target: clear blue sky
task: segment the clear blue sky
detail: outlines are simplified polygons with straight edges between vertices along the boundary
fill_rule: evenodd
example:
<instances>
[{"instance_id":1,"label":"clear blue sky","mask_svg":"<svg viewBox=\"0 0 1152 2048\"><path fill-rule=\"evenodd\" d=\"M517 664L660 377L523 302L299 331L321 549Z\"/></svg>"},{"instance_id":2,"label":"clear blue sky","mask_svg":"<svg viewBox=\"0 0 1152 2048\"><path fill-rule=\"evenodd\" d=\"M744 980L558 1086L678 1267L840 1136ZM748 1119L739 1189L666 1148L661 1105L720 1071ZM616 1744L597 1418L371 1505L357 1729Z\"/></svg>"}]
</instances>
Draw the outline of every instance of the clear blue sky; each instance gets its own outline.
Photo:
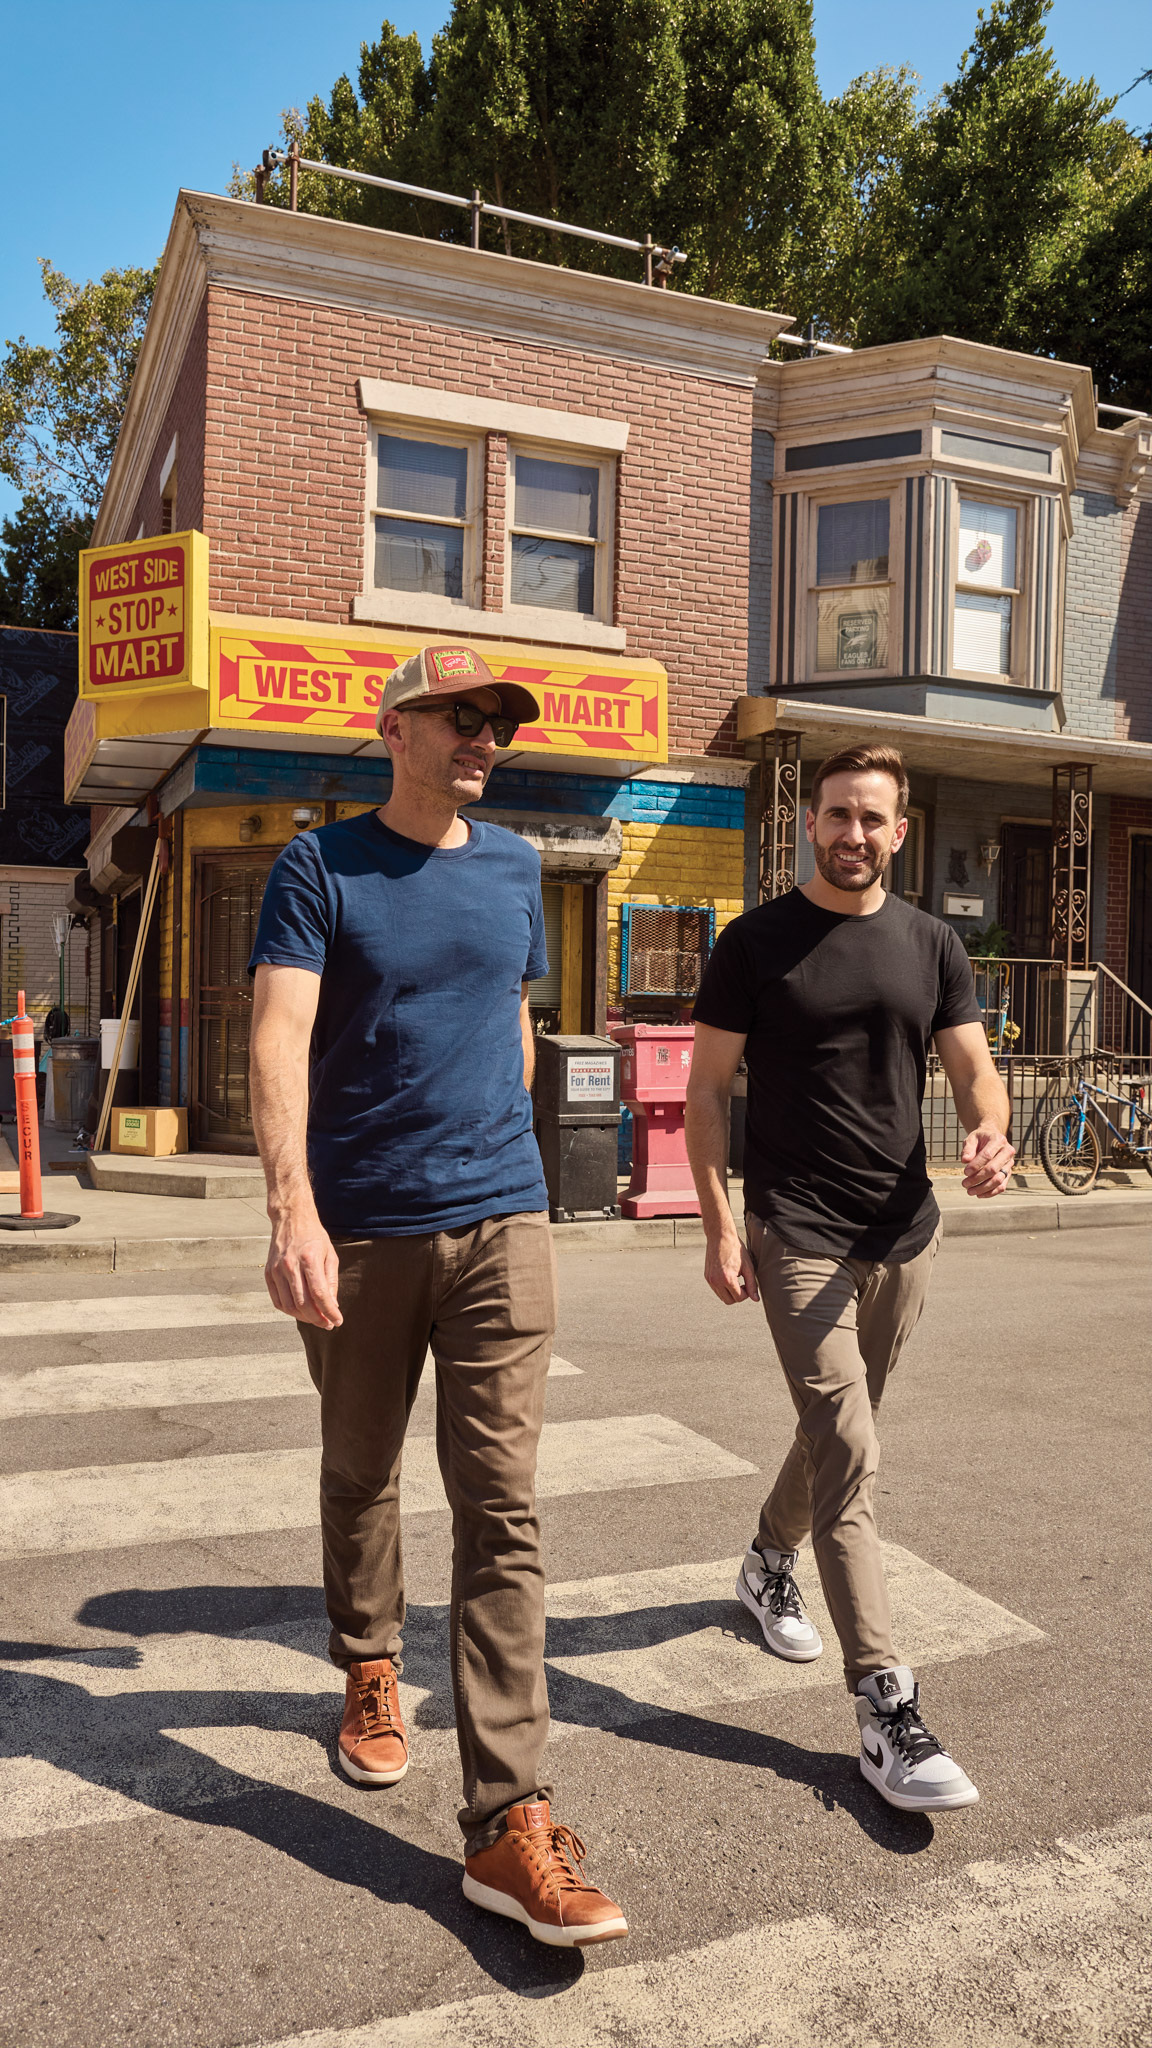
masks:
<instances>
[{"instance_id":1,"label":"clear blue sky","mask_svg":"<svg viewBox=\"0 0 1152 2048\"><path fill-rule=\"evenodd\" d=\"M224 191L235 159L250 167L278 136L280 111L328 88L342 71L354 72L360 42L377 34L381 0L278 0L274 7L205 0L180 10L132 0L6 0L0 12L6 79L0 146L0 340L19 335L48 342L53 332L35 266L41 255L76 278L154 259L163 246L179 186ZM890 0L870 7L853 0L815 0L818 64L822 89L832 95L858 73L884 63L909 62L931 92L953 75L975 22L977 0ZM1059 67L1073 77L1092 71L1104 92L1119 93L1152 61L1152 33L1146 0L1108 0L1107 6L1057 0L1048 25ZM447 0L400 0L391 17L402 32L417 31L426 46L448 12ZM1152 87L1142 86L1118 110L1142 130L1152 126ZM16 495L0 482L0 517L11 509Z\"/></svg>"}]
</instances>

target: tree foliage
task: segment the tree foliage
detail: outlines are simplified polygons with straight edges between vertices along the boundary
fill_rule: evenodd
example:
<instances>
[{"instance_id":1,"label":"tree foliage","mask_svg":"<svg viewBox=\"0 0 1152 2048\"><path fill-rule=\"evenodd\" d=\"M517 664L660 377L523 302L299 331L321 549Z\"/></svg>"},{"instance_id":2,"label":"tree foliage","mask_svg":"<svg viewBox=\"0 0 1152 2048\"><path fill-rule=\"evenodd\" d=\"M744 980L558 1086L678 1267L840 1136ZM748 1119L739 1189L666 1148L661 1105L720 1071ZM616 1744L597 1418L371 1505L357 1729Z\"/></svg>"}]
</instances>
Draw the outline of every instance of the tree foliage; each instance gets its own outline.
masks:
<instances>
[{"instance_id":1,"label":"tree foliage","mask_svg":"<svg viewBox=\"0 0 1152 2048\"><path fill-rule=\"evenodd\" d=\"M79 551L90 543L93 521L88 513L75 509L61 493L26 494L16 512L0 524L0 624L72 631L78 624Z\"/></svg>"},{"instance_id":2,"label":"tree foliage","mask_svg":"<svg viewBox=\"0 0 1152 2048\"><path fill-rule=\"evenodd\" d=\"M54 310L57 334L56 347L28 343L23 337L8 343L0 367L0 474L44 503L56 493L95 516L116 443L159 269L108 270L100 279L77 284L43 260L40 265L45 294Z\"/></svg>"}]
</instances>

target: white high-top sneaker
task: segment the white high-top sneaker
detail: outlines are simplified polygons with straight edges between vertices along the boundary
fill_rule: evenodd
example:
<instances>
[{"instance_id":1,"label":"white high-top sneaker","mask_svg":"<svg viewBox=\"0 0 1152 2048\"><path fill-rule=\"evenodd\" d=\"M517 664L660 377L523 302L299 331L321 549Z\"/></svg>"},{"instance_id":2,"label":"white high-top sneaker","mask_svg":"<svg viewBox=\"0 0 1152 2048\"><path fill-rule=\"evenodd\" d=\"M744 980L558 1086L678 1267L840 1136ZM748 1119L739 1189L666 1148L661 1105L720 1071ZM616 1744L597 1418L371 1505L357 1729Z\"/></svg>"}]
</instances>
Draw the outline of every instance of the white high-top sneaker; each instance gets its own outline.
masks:
<instances>
[{"instance_id":1,"label":"white high-top sneaker","mask_svg":"<svg viewBox=\"0 0 1152 2048\"><path fill-rule=\"evenodd\" d=\"M797 1552L762 1551L754 1542L745 1556L735 1588L737 1597L760 1622L768 1648L787 1661L804 1662L815 1661L822 1653L822 1638L805 1611L792 1573L797 1560Z\"/></svg>"},{"instance_id":2,"label":"white high-top sneaker","mask_svg":"<svg viewBox=\"0 0 1152 2048\"><path fill-rule=\"evenodd\" d=\"M903 1810L929 1812L973 1805L979 1800L978 1790L939 1742L927 1731L919 1711L919 1688L909 1667L897 1667L867 1676L858 1683L854 1701L861 1734L860 1774L892 1805Z\"/></svg>"}]
</instances>

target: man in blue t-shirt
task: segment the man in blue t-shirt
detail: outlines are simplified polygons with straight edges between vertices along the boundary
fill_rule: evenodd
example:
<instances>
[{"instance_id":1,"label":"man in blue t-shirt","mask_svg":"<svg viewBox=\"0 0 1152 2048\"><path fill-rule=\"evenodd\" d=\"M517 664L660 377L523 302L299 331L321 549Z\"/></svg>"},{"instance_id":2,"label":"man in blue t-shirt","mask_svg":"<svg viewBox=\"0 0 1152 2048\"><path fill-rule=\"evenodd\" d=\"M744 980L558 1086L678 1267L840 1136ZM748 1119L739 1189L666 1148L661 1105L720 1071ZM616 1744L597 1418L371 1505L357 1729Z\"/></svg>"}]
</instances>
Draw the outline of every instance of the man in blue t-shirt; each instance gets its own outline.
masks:
<instances>
[{"instance_id":1,"label":"man in blue t-shirt","mask_svg":"<svg viewBox=\"0 0 1152 2048\"><path fill-rule=\"evenodd\" d=\"M253 956L252 1104L273 1229L265 1277L275 1305L296 1319L321 1403L321 1518L331 1658L347 1675L338 1759L351 1780L371 1787L396 1784L408 1769L408 1739L397 1697L404 1601L398 1494L404 1434L429 1346L436 1363L438 1460L454 1521L449 1652L464 1784L465 1894L477 1904L518 1921L548 1945L580 1946L628 1934L622 1911L584 1877L572 1830L554 1824L540 1762L550 1720L544 1666L544 1585L535 1502L535 1467L556 1308L555 1263L529 1093L534 1055L526 985L547 972L538 854L515 834L458 814L481 797L496 754L540 708L525 687L497 679L474 648L426 646L387 678L377 724L393 763L393 793L382 809L300 835L277 859L266 887Z\"/></svg>"}]
</instances>

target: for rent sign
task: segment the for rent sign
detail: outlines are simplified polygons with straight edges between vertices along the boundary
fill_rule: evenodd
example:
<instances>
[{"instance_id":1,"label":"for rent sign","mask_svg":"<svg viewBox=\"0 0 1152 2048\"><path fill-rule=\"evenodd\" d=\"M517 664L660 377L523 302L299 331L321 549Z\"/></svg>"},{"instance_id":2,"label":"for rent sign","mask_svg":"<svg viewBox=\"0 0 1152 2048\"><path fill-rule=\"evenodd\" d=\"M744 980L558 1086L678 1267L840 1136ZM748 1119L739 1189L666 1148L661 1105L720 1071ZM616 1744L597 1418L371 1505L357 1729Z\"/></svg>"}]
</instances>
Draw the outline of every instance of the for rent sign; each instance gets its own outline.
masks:
<instances>
[{"instance_id":1,"label":"for rent sign","mask_svg":"<svg viewBox=\"0 0 1152 2048\"><path fill-rule=\"evenodd\" d=\"M187 532L82 552L80 581L81 697L97 700L111 692L139 693L206 683L208 643L207 592L208 542L202 534Z\"/></svg>"}]
</instances>

